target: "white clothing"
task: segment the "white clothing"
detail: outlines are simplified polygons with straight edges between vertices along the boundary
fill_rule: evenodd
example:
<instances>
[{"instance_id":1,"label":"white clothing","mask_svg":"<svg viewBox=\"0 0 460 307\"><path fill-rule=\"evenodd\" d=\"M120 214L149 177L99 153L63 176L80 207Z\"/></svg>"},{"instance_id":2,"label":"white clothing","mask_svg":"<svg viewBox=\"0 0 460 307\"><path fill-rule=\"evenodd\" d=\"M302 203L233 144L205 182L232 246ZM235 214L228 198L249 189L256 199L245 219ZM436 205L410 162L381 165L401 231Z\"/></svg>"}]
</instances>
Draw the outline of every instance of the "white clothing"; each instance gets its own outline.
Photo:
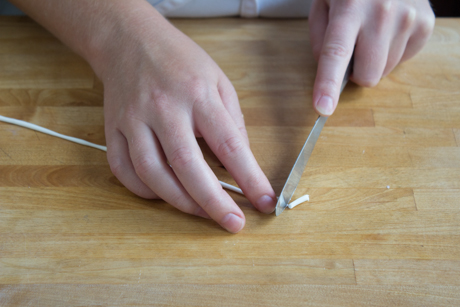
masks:
<instances>
[{"instance_id":1,"label":"white clothing","mask_svg":"<svg viewBox=\"0 0 460 307\"><path fill-rule=\"evenodd\" d=\"M312 0L147 0L161 13L167 17L213 17L238 16L250 18L259 17L295 18L308 17L309 12Z\"/></svg>"},{"instance_id":2,"label":"white clothing","mask_svg":"<svg viewBox=\"0 0 460 307\"><path fill-rule=\"evenodd\" d=\"M249 18L261 17L278 18L304 18L308 16L312 0L146 0L150 3L162 14L167 17L182 17L187 18L239 16ZM0 0L0 15L24 15L22 12L6 0Z\"/></svg>"}]
</instances>

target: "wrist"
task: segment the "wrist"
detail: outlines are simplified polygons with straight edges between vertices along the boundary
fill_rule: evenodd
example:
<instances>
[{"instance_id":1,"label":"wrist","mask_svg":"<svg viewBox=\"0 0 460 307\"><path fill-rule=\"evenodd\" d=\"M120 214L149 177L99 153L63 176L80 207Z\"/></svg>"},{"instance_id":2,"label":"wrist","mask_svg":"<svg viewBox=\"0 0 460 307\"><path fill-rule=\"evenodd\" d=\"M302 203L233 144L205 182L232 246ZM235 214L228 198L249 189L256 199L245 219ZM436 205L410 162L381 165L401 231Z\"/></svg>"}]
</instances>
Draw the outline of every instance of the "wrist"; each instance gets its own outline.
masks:
<instances>
[{"instance_id":1,"label":"wrist","mask_svg":"<svg viewBox=\"0 0 460 307\"><path fill-rule=\"evenodd\" d=\"M103 81L112 70L120 65L127 59L130 61L135 61L134 55L138 53L139 49L143 46L157 44L158 42L158 37L157 33L161 33L169 28L173 28L171 24L149 4L144 1L121 1L109 7L107 11L103 14L104 18L95 24L78 52L86 59L93 69L98 77Z\"/></svg>"}]
</instances>

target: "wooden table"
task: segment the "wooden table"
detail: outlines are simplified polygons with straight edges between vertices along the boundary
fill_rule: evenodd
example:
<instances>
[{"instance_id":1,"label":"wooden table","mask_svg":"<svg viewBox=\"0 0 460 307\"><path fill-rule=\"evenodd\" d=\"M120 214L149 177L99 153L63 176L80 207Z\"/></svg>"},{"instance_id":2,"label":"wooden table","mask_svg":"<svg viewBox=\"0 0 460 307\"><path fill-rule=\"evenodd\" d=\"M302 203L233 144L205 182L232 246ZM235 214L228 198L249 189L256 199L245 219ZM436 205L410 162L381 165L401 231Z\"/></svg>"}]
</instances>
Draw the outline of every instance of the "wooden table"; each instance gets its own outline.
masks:
<instances>
[{"instance_id":1,"label":"wooden table","mask_svg":"<svg viewBox=\"0 0 460 307\"><path fill-rule=\"evenodd\" d=\"M231 194L247 216L246 228L238 235L230 235L211 221L181 213L162 201L148 201L136 197L121 185L110 172L105 153L18 127L0 123L0 306L148 305L253 306L362 305L385 306L460 305L460 19L438 19L434 35L421 54L401 66L372 89L349 85L345 90L336 112L327 122L295 196L308 193L312 201L277 216L258 213L243 196ZM191 37L215 59L235 85L245 117L254 154L278 194L316 117L311 105L311 93L316 67L309 46L307 21L217 19L213 20L177 20L172 22ZM66 134L103 144L103 88L88 65L30 19L1 17L0 22L0 114L32 122ZM202 143L208 161L221 180L234 182Z\"/></svg>"}]
</instances>

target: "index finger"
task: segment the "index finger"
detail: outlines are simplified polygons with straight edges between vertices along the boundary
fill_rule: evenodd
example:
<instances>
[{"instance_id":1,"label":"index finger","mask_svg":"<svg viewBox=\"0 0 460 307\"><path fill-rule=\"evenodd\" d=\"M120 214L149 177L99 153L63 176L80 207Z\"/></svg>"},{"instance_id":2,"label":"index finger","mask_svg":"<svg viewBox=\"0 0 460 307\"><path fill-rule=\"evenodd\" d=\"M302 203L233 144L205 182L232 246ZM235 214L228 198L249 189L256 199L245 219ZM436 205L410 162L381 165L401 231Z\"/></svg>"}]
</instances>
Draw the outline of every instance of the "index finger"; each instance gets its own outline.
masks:
<instances>
[{"instance_id":1,"label":"index finger","mask_svg":"<svg viewBox=\"0 0 460 307\"><path fill-rule=\"evenodd\" d=\"M267 178L258 164L245 138L229 114L221 103L208 103L206 107L198 109L195 113L196 120L198 128L209 146L241 188L246 196L257 209L267 214L274 211L276 203L276 195ZM220 98L216 94L214 101L219 102Z\"/></svg>"},{"instance_id":2,"label":"index finger","mask_svg":"<svg viewBox=\"0 0 460 307\"><path fill-rule=\"evenodd\" d=\"M313 93L313 105L318 114L325 116L330 116L334 111L337 105L340 93L342 83L345 72L352 55L354 47L360 28L360 18L355 13L340 7L330 9L335 11L330 12L331 17L327 28L320 55L315 83Z\"/></svg>"}]
</instances>

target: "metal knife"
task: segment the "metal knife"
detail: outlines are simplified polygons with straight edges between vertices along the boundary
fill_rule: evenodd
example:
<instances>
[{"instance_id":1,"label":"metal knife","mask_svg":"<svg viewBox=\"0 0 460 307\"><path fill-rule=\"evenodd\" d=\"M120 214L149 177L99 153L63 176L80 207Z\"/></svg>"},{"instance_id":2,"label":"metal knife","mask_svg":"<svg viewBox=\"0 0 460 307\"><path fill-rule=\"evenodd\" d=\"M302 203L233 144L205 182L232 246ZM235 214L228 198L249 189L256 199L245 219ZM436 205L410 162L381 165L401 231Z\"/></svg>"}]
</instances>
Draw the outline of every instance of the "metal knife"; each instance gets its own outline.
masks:
<instances>
[{"instance_id":1,"label":"metal knife","mask_svg":"<svg viewBox=\"0 0 460 307\"><path fill-rule=\"evenodd\" d=\"M277 217L282 213L289 203L300 181L302 175L323 127L324 127L327 117L319 116L314 125L298 157L293 167L283 188L280 196L278 199L275 212ZM349 79L354 61L351 60L345 73L341 88L341 94Z\"/></svg>"}]
</instances>

